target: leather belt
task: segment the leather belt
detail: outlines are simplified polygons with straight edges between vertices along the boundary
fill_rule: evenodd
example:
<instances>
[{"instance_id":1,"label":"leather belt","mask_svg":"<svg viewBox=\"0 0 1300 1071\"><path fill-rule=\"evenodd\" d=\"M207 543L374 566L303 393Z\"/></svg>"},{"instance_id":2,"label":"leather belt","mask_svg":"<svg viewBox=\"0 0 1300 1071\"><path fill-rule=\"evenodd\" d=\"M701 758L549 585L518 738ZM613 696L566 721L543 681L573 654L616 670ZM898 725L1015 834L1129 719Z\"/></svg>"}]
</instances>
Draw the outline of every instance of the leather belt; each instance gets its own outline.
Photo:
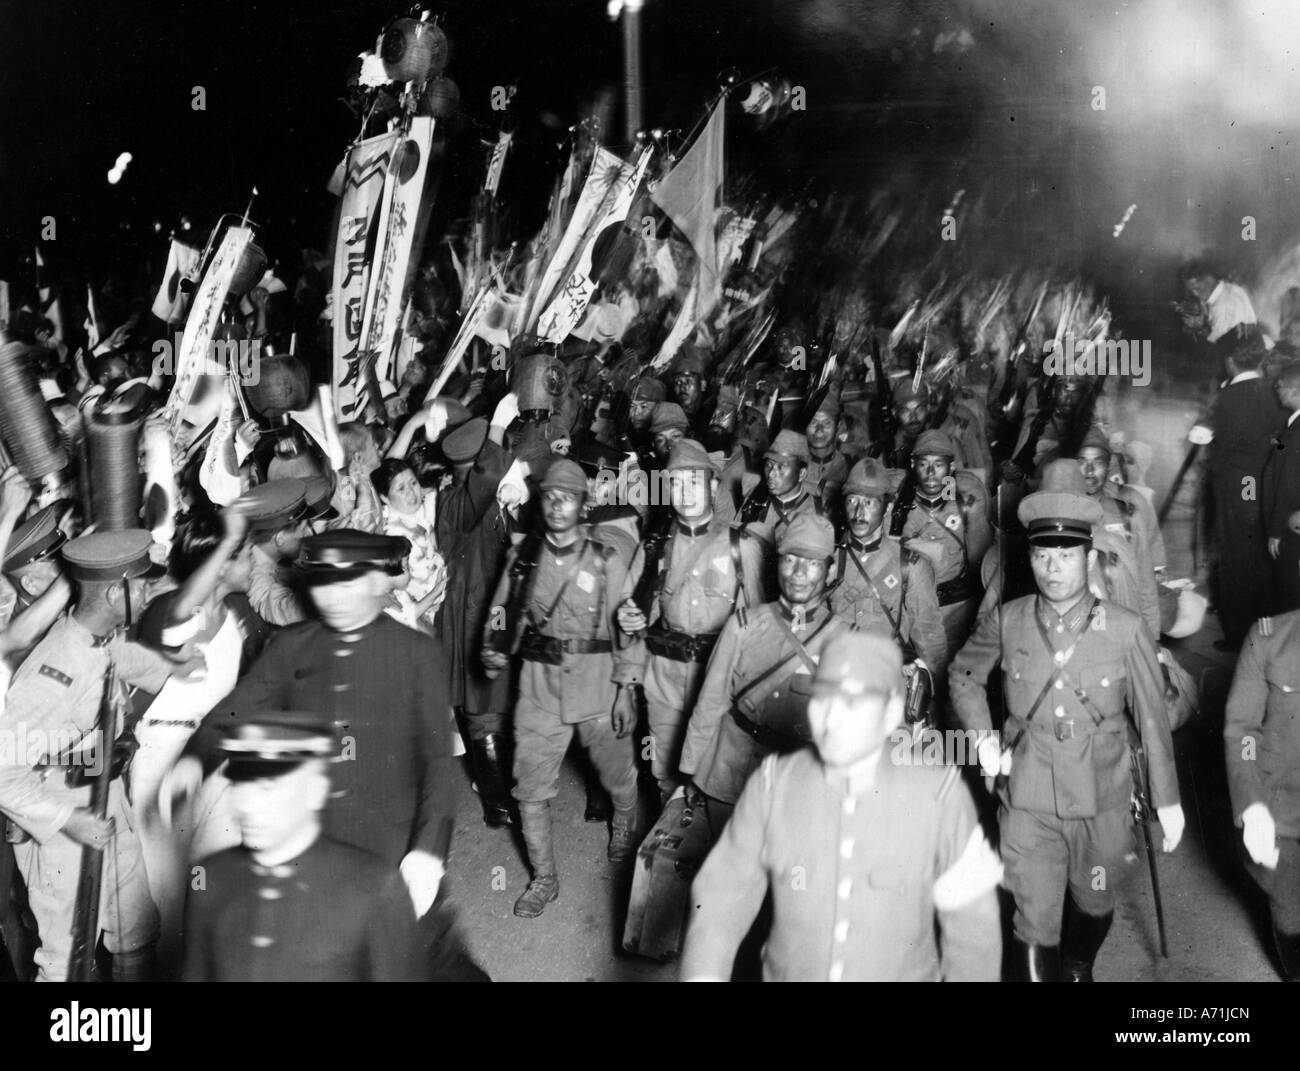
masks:
<instances>
[{"instance_id":1,"label":"leather belt","mask_svg":"<svg viewBox=\"0 0 1300 1071\"><path fill-rule=\"evenodd\" d=\"M646 631L646 646L653 655L676 661L694 663L707 661L713 650L719 637L719 633L710 633L695 635L671 629L658 621Z\"/></svg>"},{"instance_id":2,"label":"leather belt","mask_svg":"<svg viewBox=\"0 0 1300 1071\"><path fill-rule=\"evenodd\" d=\"M738 710L733 707L731 713L733 720L740 729L763 746L780 753L787 753L804 747L809 741L797 735L754 722Z\"/></svg>"}]
</instances>

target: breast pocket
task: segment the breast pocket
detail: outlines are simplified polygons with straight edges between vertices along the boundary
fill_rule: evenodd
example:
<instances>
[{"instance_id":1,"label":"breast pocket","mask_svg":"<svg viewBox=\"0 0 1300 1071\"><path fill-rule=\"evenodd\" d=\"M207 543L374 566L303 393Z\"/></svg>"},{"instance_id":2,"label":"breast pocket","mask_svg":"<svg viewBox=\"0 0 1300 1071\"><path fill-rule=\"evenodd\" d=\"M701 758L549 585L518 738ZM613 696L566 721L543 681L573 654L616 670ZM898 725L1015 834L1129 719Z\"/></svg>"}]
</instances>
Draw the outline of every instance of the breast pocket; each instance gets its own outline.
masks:
<instances>
[{"instance_id":1,"label":"breast pocket","mask_svg":"<svg viewBox=\"0 0 1300 1071\"><path fill-rule=\"evenodd\" d=\"M1092 706L1105 718L1123 718L1128 691L1128 672L1122 661L1080 668L1075 675L1079 686L1087 696Z\"/></svg>"}]
</instances>

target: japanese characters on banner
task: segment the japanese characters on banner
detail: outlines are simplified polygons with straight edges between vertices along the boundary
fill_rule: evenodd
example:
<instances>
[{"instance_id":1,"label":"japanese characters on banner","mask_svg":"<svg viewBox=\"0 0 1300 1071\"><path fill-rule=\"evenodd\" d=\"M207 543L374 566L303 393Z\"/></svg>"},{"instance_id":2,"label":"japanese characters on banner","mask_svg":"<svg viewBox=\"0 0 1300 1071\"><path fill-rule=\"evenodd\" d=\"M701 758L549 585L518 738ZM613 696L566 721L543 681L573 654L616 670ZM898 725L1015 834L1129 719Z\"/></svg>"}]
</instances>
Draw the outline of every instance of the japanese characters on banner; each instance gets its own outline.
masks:
<instances>
[{"instance_id":1,"label":"japanese characters on banner","mask_svg":"<svg viewBox=\"0 0 1300 1071\"><path fill-rule=\"evenodd\" d=\"M635 164L617 164L598 178L608 184L601 206L584 236L576 262L562 287L539 320L537 332L545 341L560 343L580 321L596 288L592 260L595 243L608 227L622 227L647 168L654 147L645 147Z\"/></svg>"},{"instance_id":2,"label":"japanese characters on banner","mask_svg":"<svg viewBox=\"0 0 1300 1071\"><path fill-rule=\"evenodd\" d=\"M389 378L404 296L401 292L408 275L407 270L413 255L418 258L420 250L413 250L416 227L430 154L435 120L430 117L414 117L411 122L410 130L385 178L376 241L363 317L359 364L374 362L379 379ZM364 407L364 397L358 397L354 413ZM365 385L364 381L356 386L359 393L364 395Z\"/></svg>"},{"instance_id":3,"label":"japanese characters on banner","mask_svg":"<svg viewBox=\"0 0 1300 1071\"><path fill-rule=\"evenodd\" d=\"M391 132L358 142L349 152L345 169L333 268L333 366L332 383L339 419L345 421L354 419L365 404L364 394L359 396L364 308L376 230L375 226L389 164L400 137L399 133Z\"/></svg>"},{"instance_id":4,"label":"japanese characters on banner","mask_svg":"<svg viewBox=\"0 0 1300 1071\"><path fill-rule=\"evenodd\" d=\"M210 368L208 356L224 302L236 270L252 236L251 228L233 226L228 228L195 293L176 359L175 382L165 410L165 417L175 434L183 417L191 423L205 423L212 418L191 413L189 403L201 376L220 369Z\"/></svg>"},{"instance_id":5,"label":"japanese characters on banner","mask_svg":"<svg viewBox=\"0 0 1300 1071\"><path fill-rule=\"evenodd\" d=\"M493 149L489 163L485 180L484 189L493 196L497 193L505 160L512 137L511 133L501 132Z\"/></svg>"},{"instance_id":6,"label":"japanese characters on banner","mask_svg":"<svg viewBox=\"0 0 1300 1071\"><path fill-rule=\"evenodd\" d=\"M568 277L571 263L595 220L616 194L619 180L626 177L625 170L628 166L616 155L598 146L576 205L535 294L535 302L529 315L529 322L534 324L561 281Z\"/></svg>"}]
</instances>

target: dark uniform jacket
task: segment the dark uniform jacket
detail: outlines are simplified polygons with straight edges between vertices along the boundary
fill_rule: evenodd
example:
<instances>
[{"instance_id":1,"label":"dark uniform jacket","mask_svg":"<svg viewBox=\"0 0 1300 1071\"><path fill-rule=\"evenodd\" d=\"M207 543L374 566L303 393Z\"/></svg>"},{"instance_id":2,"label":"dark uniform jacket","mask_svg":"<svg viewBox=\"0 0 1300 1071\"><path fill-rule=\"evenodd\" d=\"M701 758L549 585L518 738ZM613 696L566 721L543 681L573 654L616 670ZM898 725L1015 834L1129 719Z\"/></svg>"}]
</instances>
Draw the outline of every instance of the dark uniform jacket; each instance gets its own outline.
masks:
<instances>
[{"instance_id":1,"label":"dark uniform jacket","mask_svg":"<svg viewBox=\"0 0 1300 1071\"><path fill-rule=\"evenodd\" d=\"M1001 661L1008 714L1001 735L1007 746L1027 727L1015 751L1008 786L1010 807L1070 818L1090 818L1128 803L1132 790L1126 703L1131 705L1147 755L1153 805L1160 807L1180 802L1171 735L1164 700L1163 680L1154 643L1139 616L1109 601L1099 601L1068 656L1072 632L1094 602L1088 594L1062 618L1036 595L1020 598L982 617L970 639L952 661L949 675L952 706L963 728L990 731L992 722L986 690L991 671Z\"/></svg>"},{"instance_id":2,"label":"dark uniform jacket","mask_svg":"<svg viewBox=\"0 0 1300 1071\"><path fill-rule=\"evenodd\" d=\"M1300 610L1258 621L1251 629L1240 653L1225 712L1225 756L1234 820L1240 826L1242 812L1253 803L1264 803L1272 814L1279 837L1300 837Z\"/></svg>"},{"instance_id":3,"label":"dark uniform jacket","mask_svg":"<svg viewBox=\"0 0 1300 1071\"><path fill-rule=\"evenodd\" d=\"M190 747L213 764L221 725L245 712L272 710L312 711L341 725L344 758L331 769L335 793L323 819L328 836L371 852L394 866L411 850L421 849L445 860L449 847L454 809L447 676L442 652L434 640L383 615L355 632L339 633L314 620L283 629L273 637L251 671L206 718Z\"/></svg>"},{"instance_id":4,"label":"dark uniform jacket","mask_svg":"<svg viewBox=\"0 0 1300 1071\"><path fill-rule=\"evenodd\" d=\"M228 849L203 861L203 888L188 893L182 981L225 982L357 982L426 980L422 946L408 893L398 871L371 854L320 836L303 854L279 866L263 867L243 848Z\"/></svg>"}]
</instances>

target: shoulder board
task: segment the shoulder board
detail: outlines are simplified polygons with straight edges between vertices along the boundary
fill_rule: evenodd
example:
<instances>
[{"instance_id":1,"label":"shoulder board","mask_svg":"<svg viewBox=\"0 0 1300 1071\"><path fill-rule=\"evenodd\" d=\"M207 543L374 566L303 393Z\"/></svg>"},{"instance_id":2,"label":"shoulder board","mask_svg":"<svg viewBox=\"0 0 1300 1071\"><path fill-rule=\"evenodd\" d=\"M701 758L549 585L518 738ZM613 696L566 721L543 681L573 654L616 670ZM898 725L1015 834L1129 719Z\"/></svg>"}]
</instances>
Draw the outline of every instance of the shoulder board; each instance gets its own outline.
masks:
<instances>
[{"instance_id":1,"label":"shoulder board","mask_svg":"<svg viewBox=\"0 0 1300 1071\"><path fill-rule=\"evenodd\" d=\"M54 667L47 664L42 664L37 672L40 676L48 678L65 687L70 687L73 682L73 678Z\"/></svg>"},{"instance_id":2,"label":"shoulder board","mask_svg":"<svg viewBox=\"0 0 1300 1071\"><path fill-rule=\"evenodd\" d=\"M748 613L747 608L741 607L736 610L735 614L739 627L743 629L748 627Z\"/></svg>"},{"instance_id":3,"label":"shoulder board","mask_svg":"<svg viewBox=\"0 0 1300 1071\"><path fill-rule=\"evenodd\" d=\"M1266 617L1259 619L1258 624L1259 631L1261 636L1267 637L1272 635L1274 627L1272 617ZM41 667L43 672L45 667Z\"/></svg>"}]
</instances>

